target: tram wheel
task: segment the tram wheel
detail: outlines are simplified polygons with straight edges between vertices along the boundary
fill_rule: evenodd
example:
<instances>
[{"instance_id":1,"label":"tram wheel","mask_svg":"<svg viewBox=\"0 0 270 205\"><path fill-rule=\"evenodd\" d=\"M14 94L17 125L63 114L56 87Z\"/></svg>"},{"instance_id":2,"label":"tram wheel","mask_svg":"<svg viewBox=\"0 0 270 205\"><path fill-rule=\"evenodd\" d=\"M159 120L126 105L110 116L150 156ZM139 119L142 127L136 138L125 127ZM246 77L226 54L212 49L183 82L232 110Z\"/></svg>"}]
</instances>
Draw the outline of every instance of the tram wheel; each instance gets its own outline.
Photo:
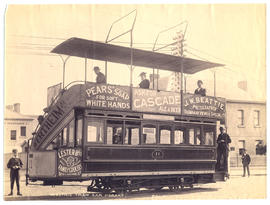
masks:
<instances>
[{"instance_id":1,"label":"tram wheel","mask_svg":"<svg viewBox=\"0 0 270 205\"><path fill-rule=\"evenodd\" d=\"M172 191L178 191L179 190L179 186L169 186L169 190Z\"/></svg>"},{"instance_id":2,"label":"tram wheel","mask_svg":"<svg viewBox=\"0 0 270 205\"><path fill-rule=\"evenodd\" d=\"M163 187L158 187L153 189L156 191L160 191Z\"/></svg>"}]
</instances>

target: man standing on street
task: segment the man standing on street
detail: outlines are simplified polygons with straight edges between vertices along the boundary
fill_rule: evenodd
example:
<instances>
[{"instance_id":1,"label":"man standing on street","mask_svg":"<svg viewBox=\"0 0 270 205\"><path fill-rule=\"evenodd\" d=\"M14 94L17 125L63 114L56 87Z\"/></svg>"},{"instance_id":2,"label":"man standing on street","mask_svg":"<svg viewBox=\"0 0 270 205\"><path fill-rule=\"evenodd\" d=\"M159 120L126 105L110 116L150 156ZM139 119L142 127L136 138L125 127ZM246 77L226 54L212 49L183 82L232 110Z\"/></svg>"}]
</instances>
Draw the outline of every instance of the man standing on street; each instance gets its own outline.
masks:
<instances>
[{"instance_id":1,"label":"man standing on street","mask_svg":"<svg viewBox=\"0 0 270 205\"><path fill-rule=\"evenodd\" d=\"M240 159L242 159L243 169L243 177L247 176L246 175L246 169L249 177L250 176L249 165L251 161L251 159L249 155L247 154L246 150L243 150L242 158Z\"/></svg>"},{"instance_id":2,"label":"man standing on street","mask_svg":"<svg viewBox=\"0 0 270 205\"><path fill-rule=\"evenodd\" d=\"M16 179L17 191L17 195L23 195L20 192L19 175L19 171L23 164L21 160L17 155L17 150L15 149L12 150L13 155L8 162L7 166L10 170L10 175L11 191L9 195L9 196L13 195L14 180L15 181Z\"/></svg>"},{"instance_id":3,"label":"man standing on street","mask_svg":"<svg viewBox=\"0 0 270 205\"><path fill-rule=\"evenodd\" d=\"M222 127L220 127L220 132L221 132L218 137L217 142L218 145L217 150L217 164L216 169L219 170L220 170L221 166L221 164L220 162L223 155L223 163L224 171L227 171L228 169L228 157L229 147L229 143L231 143L231 140L228 134L226 132L225 134L225 129Z\"/></svg>"}]
</instances>

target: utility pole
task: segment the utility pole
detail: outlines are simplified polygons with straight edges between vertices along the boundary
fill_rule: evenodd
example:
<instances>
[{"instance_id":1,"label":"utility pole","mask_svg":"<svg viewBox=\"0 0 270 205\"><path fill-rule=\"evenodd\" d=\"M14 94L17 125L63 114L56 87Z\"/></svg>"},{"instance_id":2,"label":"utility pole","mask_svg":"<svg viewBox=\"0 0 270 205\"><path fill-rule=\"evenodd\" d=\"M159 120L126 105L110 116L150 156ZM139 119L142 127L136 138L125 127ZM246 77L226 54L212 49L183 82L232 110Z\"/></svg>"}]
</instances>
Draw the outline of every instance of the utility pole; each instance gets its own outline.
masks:
<instances>
[{"instance_id":1,"label":"utility pole","mask_svg":"<svg viewBox=\"0 0 270 205\"><path fill-rule=\"evenodd\" d=\"M184 51L184 35L182 31L178 31L180 32L177 32L175 37L172 39L176 42L175 43L176 46L171 49L172 51L172 55L179 56L182 58L181 65L180 70L181 68L181 79L179 73L175 72L175 85L173 86L179 85L181 86L179 88L178 86L176 87L180 89L177 89L177 90L182 92L183 94L184 86L184 78L183 69ZM176 82L176 79L178 79L178 82ZM180 85L180 80L181 80L181 84ZM186 91L186 88L185 89Z\"/></svg>"}]
</instances>

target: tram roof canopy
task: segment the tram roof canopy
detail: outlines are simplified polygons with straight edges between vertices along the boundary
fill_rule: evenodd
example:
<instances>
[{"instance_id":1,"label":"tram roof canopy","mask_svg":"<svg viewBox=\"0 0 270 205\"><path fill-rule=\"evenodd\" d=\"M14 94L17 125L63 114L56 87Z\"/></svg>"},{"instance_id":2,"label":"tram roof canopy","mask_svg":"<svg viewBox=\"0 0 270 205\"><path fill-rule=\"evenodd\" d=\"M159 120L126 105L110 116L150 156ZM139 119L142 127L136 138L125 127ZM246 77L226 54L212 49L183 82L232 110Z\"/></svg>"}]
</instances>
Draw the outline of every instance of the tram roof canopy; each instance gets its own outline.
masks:
<instances>
[{"instance_id":1,"label":"tram roof canopy","mask_svg":"<svg viewBox=\"0 0 270 205\"><path fill-rule=\"evenodd\" d=\"M109 44L95 41L78 38L73 37L65 41L54 48L51 52L53 53L92 59L111 62L115 63L126 64L130 64L131 60L131 48L127 47ZM133 48L133 65L136 66L146 67L159 69L177 72L181 72L180 64L181 66L182 57L150 51L138 49ZM193 74L200 71L211 68L215 67L224 66L223 64L213 63L208 61L204 61L190 58L184 58L183 68L183 72L189 74Z\"/></svg>"}]
</instances>

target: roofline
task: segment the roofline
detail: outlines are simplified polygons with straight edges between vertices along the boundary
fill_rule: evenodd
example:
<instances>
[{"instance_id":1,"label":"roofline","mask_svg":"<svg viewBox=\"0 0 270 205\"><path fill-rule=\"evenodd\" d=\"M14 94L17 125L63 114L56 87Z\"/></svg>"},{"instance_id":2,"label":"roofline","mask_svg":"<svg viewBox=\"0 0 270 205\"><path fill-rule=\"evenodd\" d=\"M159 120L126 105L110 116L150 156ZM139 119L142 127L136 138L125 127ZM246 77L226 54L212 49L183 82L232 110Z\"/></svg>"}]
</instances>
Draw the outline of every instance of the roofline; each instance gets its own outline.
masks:
<instances>
[{"instance_id":1,"label":"roofline","mask_svg":"<svg viewBox=\"0 0 270 205\"><path fill-rule=\"evenodd\" d=\"M226 103L237 104L237 103L241 104L239 103L244 104L253 104L266 105L266 101L258 101L244 100L240 100L226 99Z\"/></svg>"}]
</instances>

